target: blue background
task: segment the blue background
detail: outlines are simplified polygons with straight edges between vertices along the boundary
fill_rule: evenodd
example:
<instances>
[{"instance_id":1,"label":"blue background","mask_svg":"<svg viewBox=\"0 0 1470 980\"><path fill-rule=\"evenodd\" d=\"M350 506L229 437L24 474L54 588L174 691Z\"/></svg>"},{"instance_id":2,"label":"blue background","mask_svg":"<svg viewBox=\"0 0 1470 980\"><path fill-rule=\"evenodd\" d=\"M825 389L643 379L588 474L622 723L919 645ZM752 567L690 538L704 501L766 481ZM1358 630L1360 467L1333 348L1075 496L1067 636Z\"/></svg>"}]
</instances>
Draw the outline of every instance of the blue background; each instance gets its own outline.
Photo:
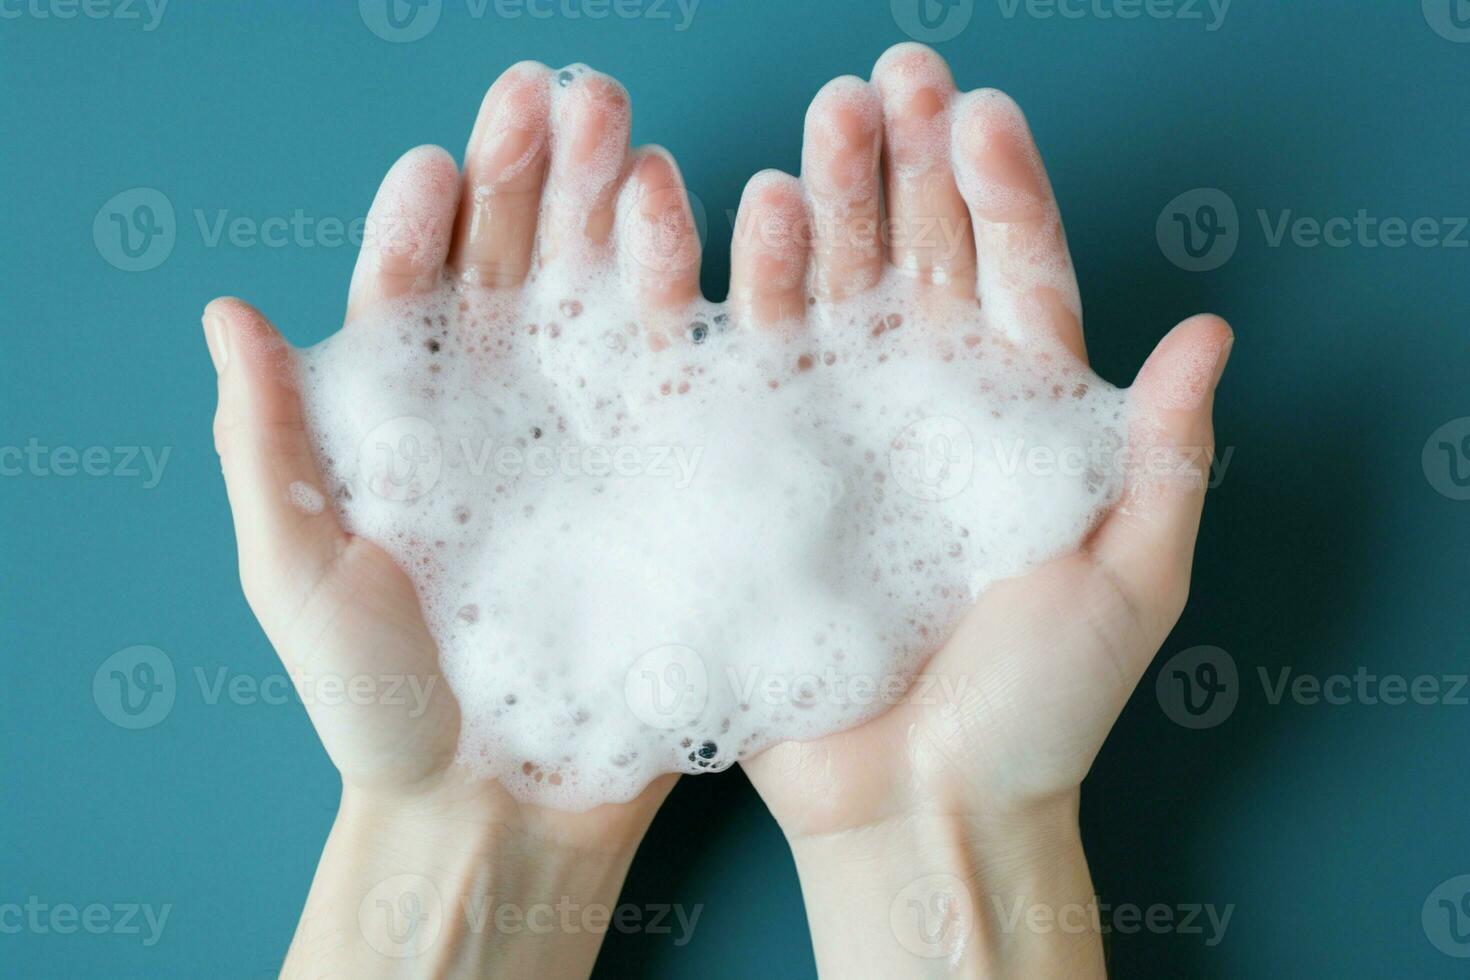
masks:
<instances>
[{"instance_id":1,"label":"blue background","mask_svg":"<svg viewBox=\"0 0 1470 980\"><path fill-rule=\"evenodd\" d=\"M356 3L172 3L151 32L138 20L45 18L11 0L0 5L0 196L2 445L172 447L163 480L23 474L1 478L4 644L1 902L172 904L159 944L121 935L0 934L0 975L27 977L268 977L280 964L333 812L339 784L298 705L206 703L194 671L267 678L280 668L242 599L210 424L216 387L198 326L203 303L222 292L251 298L299 345L320 340L339 325L353 247L206 247L194 215L359 217L386 168L404 148L431 141L460 152L485 87L514 60L585 61L622 79L635 99L634 139L668 145L709 214L706 291L723 295L730 221L745 178L761 167L797 168L804 106L827 78L859 74L904 33L887 0L702 2L686 31L675 20L470 17L465 0L446 0L436 29L415 43L389 43L368 30ZM1419 916L1434 887L1470 870L1470 706L1269 703L1255 672L1464 674L1470 505L1437 492L1420 457L1432 431L1470 413L1470 249L1271 246L1256 214L1449 218L1470 213L1470 47L1434 31L1436 3L1237 0L1217 31L1201 20L1038 17L997 0L977 0L962 32L940 45L962 87L1002 86L1025 106L1053 174L1080 275L1095 367L1126 384L1165 329L1200 309L1226 314L1239 336L1218 407L1219 442L1235 453L1206 510L1192 601L1159 659L1203 643L1228 650L1242 678L1236 712L1211 730L1179 728L1163 713L1149 672L1085 786L1084 827L1098 890L1110 903L1235 905L1226 940L1211 949L1199 935L1111 935L1110 954L1117 977L1452 977L1467 966L1433 946ZM783 840L738 772L682 781L641 849L624 900L705 906L693 939L610 935L599 968L604 976L810 976L813 967L797 883ZM92 675L111 653L138 643L165 650L178 673L177 703L162 724L135 732L112 725L92 697ZM1239 208L1239 250L1218 270L1189 273L1167 260L1154 227L1169 200L1198 186L1223 189ZM94 217L114 194L139 186L159 189L177 210L177 245L159 267L130 274L111 265L93 239Z\"/></svg>"}]
</instances>

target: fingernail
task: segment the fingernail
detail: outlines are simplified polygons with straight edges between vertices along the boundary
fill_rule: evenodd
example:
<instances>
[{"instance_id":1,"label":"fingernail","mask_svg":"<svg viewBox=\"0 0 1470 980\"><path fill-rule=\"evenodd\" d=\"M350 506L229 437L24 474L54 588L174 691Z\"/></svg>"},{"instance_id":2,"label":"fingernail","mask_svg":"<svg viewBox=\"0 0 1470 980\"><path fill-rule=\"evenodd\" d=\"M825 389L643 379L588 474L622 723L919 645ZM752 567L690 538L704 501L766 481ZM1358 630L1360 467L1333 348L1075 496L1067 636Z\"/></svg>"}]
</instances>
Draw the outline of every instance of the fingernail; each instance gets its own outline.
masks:
<instances>
[{"instance_id":1,"label":"fingernail","mask_svg":"<svg viewBox=\"0 0 1470 980\"><path fill-rule=\"evenodd\" d=\"M218 375L225 371L229 361L229 345L225 319L218 314L207 314L205 318L205 325L207 346Z\"/></svg>"}]
</instances>

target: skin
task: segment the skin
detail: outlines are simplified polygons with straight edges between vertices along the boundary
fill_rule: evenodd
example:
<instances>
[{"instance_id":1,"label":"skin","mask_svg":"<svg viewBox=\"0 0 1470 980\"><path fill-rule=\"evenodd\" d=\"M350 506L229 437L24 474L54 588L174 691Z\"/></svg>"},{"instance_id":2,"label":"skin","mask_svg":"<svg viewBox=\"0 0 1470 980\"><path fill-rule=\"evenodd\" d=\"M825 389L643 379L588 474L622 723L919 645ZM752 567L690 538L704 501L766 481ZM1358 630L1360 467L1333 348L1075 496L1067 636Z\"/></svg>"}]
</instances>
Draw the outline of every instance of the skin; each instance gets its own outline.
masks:
<instances>
[{"instance_id":1,"label":"skin","mask_svg":"<svg viewBox=\"0 0 1470 980\"><path fill-rule=\"evenodd\" d=\"M924 670L960 693L946 700L902 703L864 725L811 743L777 745L743 765L789 840L800 872L819 969L825 976L1103 976L1101 944L1095 928L1039 930L1008 924L996 911L1018 900L1057 911L1092 900L1077 824L1080 783L1127 698L1184 606L1203 495L1213 395L1233 337L1223 320L1201 315L1176 326L1148 359L1133 385L1134 445L1187 454L1168 477L1130 471L1125 496L1076 553L987 591ZM292 378L293 352L262 314L238 299L218 298L205 309L205 336L220 380L215 435L234 517L244 593L292 675L409 678L430 693L424 705L304 701L344 785L342 804L281 976L587 975L602 939L596 928L535 932L466 928L461 909L483 903L613 905L634 850L675 777L657 779L636 800L572 814L518 803L495 783L473 779L454 762L460 719L410 581L375 544L343 532L329 507L313 515L289 501L293 482L323 487ZM868 81L841 78L819 92L808 114L801 178L765 171L744 192L732 252L731 302L740 321L799 337L809 316L873 286L889 263L908 275L912 303L938 308L961 297L1024 323L1033 340L1085 362L1080 304L1056 204L1021 112L999 92L958 94L942 58L912 43L886 52ZM552 72L536 63L511 67L487 93L459 173L450 155L432 146L411 151L389 172L369 214L369 234L351 283L347 319L397 296L433 289L446 274L468 284L516 288L539 261L613 262L642 308L649 345L666 345L662 326L698 295L699 248L677 167L658 147L628 151L629 100L615 80L586 72L551 99ZM412 907L427 914L408 957L378 909ZM901 919L912 905L944 912L918 952Z\"/></svg>"}]
</instances>

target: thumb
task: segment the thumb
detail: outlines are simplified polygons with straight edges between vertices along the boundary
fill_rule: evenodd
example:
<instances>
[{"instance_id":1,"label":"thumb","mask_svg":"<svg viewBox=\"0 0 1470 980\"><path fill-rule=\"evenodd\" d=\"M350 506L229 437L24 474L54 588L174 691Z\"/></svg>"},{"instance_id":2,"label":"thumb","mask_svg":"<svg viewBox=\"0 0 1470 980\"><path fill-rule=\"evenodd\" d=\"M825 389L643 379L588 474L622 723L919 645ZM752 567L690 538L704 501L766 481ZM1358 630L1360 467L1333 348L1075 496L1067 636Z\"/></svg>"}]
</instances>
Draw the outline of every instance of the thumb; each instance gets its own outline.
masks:
<instances>
[{"instance_id":1,"label":"thumb","mask_svg":"<svg viewBox=\"0 0 1470 980\"><path fill-rule=\"evenodd\" d=\"M1126 482L1122 499L1099 527L1090 546L1094 556L1112 575L1161 642L1176 621L1187 597L1195 543L1214 450L1212 415L1214 394L1235 339L1229 325L1217 316L1199 315L1180 323L1163 339L1141 369L1130 391L1132 414Z\"/></svg>"},{"instance_id":2,"label":"thumb","mask_svg":"<svg viewBox=\"0 0 1470 980\"><path fill-rule=\"evenodd\" d=\"M210 303L204 314L206 339L219 376L219 399L214 428L236 531L241 579L247 599L300 692L320 738L345 779L360 785L399 786L441 771L454 756L459 722L457 705L438 683L437 650L425 626L412 585L384 551L343 531L328 500L305 423L297 381L295 352L257 309L227 297ZM379 683L363 697L360 681Z\"/></svg>"},{"instance_id":3,"label":"thumb","mask_svg":"<svg viewBox=\"0 0 1470 980\"><path fill-rule=\"evenodd\" d=\"M322 579L349 540L328 503L305 423L296 378L295 352L261 313L239 299L219 298L208 305L203 316L207 345L218 374L219 395L213 435L220 458L235 526L241 578L248 600L269 631L284 624L285 618Z\"/></svg>"}]
</instances>

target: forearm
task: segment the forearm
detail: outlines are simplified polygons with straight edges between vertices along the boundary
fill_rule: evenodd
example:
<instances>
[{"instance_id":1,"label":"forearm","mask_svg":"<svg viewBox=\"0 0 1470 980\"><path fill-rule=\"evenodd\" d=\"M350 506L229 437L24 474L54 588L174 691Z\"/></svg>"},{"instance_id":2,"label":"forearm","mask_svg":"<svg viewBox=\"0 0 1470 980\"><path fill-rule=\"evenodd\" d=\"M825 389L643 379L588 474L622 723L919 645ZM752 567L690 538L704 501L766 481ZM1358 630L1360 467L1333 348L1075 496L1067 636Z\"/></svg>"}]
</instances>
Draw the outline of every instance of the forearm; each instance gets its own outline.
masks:
<instances>
[{"instance_id":1,"label":"forearm","mask_svg":"<svg viewBox=\"0 0 1470 980\"><path fill-rule=\"evenodd\" d=\"M1070 799L1023 817L981 820L944 814L896 818L874 827L791 841L803 889L819 973L824 977L960 977L1034 980L1106 977L1095 900L1078 830L1075 800Z\"/></svg>"},{"instance_id":2,"label":"forearm","mask_svg":"<svg viewBox=\"0 0 1470 980\"><path fill-rule=\"evenodd\" d=\"M435 822L344 802L320 861L302 917L282 971L283 980L333 978L584 977L590 974L633 851L589 854L534 839L504 827Z\"/></svg>"}]
</instances>

